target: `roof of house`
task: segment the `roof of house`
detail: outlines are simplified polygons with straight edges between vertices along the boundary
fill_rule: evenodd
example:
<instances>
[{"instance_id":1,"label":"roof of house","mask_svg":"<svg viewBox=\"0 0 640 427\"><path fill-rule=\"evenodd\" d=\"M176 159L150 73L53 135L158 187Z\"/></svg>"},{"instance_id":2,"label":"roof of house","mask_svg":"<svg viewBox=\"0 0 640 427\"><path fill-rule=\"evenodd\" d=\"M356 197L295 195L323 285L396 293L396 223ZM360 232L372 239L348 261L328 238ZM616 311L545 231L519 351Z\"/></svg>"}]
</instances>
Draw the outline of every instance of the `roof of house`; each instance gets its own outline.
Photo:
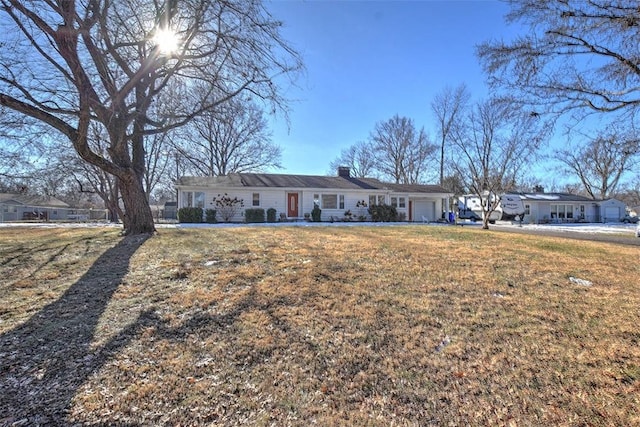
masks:
<instances>
[{"instance_id":1,"label":"roof of house","mask_svg":"<svg viewBox=\"0 0 640 427\"><path fill-rule=\"evenodd\" d=\"M585 196L567 193L519 193L523 200L550 201L573 202L591 202L595 203L603 201L601 200L595 200Z\"/></svg>"},{"instance_id":2,"label":"roof of house","mask_svg":"<svg viewBox=\"0 0 640 427\"><path fill-rule=\"evenodd\" d=\"M438 185L400 184L385 183L375 178L359 178L347 176L322 176L252 173L232 173L225 176L203 177L182 177L176 182L176 186L185 187L220 187L283 188L304 188L350 190L387 190L410 193L450 193L446 189Z\"/></svg>"},{"instance_id":3,"label":"roof of house","mask_svg":"<svg viewBox=\"0 0 640 427\"><path fill-rule=\"evenodd\" d=\"M8 193L0 193L0 203L7 204L15 204L32 206L37 207L55 207L66 208L70 206L68 204L54 197L48 196L31 195Z\"/></svg>"}]
</instances>

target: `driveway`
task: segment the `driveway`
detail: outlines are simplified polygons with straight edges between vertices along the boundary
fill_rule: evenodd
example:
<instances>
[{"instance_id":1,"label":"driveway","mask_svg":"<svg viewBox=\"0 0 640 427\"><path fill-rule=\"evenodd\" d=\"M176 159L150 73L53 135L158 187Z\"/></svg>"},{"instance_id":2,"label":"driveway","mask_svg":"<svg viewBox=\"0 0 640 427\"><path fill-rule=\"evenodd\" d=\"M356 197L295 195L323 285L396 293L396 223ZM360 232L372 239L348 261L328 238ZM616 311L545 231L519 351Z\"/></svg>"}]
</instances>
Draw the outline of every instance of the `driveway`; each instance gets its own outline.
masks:
<instances>
[{"instance_id":1,"label":"driveway","mask_svg":"<svg viewBox=\"0 0 640 427\"><path fill-rule=\"evenodd\" d=\"M635 232L636 226L632 224L593 224L535 225L527 224L520 226L515 224L498 222L494 225L490 226L490 229L497 231L550 236L567 238L579 240L595 241L636 246L640 246L640 238L635 237Z\"/></svg>"}]
</instances>

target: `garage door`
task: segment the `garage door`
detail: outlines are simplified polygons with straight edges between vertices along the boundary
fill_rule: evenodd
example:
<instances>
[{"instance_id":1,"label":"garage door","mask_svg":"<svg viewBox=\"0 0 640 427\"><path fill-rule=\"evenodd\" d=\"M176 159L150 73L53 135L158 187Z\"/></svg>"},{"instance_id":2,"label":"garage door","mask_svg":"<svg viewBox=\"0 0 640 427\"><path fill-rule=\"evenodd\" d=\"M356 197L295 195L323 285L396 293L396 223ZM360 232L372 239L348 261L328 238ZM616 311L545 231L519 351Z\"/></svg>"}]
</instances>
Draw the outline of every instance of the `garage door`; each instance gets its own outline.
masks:
<instances>
[{"instance_id":1,"label":"garage door","mask_svg":"<svg viewBox=\"0 0 640 427\"><path fill-rule=\"evenodd\" d=\"M617 222L620 220L621 216L619 211L619 207L606 207L605 209L604 222Z\"/></svg>"},{"instance_id":2,"label":"garage door","mask_svg":"<svg viewBox=\"0 0 640 427\"><path fill-rule=\"evenodd\" d=\"M413 220L418 222L423 221L423 217L430 221L434 221L438 219L435 212L435 201L414 201L414 214Z\"/></svg>"}]
</instances>

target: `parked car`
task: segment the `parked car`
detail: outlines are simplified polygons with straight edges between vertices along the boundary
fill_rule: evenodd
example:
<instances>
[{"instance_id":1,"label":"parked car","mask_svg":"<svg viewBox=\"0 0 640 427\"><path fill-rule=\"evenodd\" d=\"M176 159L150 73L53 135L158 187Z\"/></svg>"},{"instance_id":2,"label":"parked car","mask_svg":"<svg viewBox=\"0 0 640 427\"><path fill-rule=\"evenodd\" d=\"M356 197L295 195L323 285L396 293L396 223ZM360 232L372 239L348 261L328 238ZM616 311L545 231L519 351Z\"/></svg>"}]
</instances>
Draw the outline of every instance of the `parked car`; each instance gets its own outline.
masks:
<instances>
[{"instance_id":1,"label":"parked car","mask_svg":"<svg viewBox=\"0 0 640 427\"><path fill-rule=\"evenodd\" d=\"M621 222L626 223L638 223L639 221L639 217L637 216L625 215L621 220Z\"/></svg>"},{"instance_id":2,"label":"parked car","mask_svg":"<svg viewBox=\"0 0 640 427\"><path fill-rule=\"evenodd\" d=\"M481 221L482 219L483 218L470 209L459 209L458 218L461 219L468 219L472 221L472 222Z\"/></svg>"}]
</instances>

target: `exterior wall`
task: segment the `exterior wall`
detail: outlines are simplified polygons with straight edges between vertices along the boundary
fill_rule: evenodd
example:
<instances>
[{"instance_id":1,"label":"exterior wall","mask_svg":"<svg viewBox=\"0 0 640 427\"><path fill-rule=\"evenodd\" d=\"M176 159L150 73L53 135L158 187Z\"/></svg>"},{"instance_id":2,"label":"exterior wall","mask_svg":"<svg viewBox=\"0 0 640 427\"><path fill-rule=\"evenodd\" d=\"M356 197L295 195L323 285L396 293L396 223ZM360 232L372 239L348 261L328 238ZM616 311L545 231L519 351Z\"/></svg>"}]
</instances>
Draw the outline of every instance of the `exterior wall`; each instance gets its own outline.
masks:
<instances>
[{"instance_id":1,"label":"exterior wall","mask_svg":"<svg viewBox=\"0 0 640 427\"><path fill-rule=\"evenodd\" d=\"M276 209L276 218L279 220L282 214L287 217L287 194L292 193L298 193L298 217L295 219L303 219L305 213L311 214L314 204L314 194L344 194L345 198L345 209L322 209L322 221L331 221L331 217L343 219L345 210L351 209L354 212L357 201L362 199L351 193L342 193L327 191L299 189L273 188L275 189L264 188L256 189L237 188L217 189L213 190L204 188L190 188L189 190L179 190L179 207L185 207L186 199L185 192L189 191L198 192L203 192L205 195L204 209L216 209L212 199L219 194L227 193L229 197L236 197L243 200L244 206L238 209L238 213L230 220L233 222L244 222L244 210L251 208L262 208L266 211L270 208ZM259 206L253 206L253 194L257 192L260 196L260 202ZM218 221L221 221L220 215L217 215Z\"/></svg>"},{"instance_id":2,"label":"exterior wall","mask_svg":"<svg viewBox=\"0 0 640 427\"><path fill-rule=\"evenodd\" d=\"M574 202L553 200L554 201L527 200L523 200L526 209L527 204L530 208L530 214L524 216L524 221L530 223L551 223L574 222L600 222L599 210L594 202L586 201L578 201ZM564 218L555 212L552 212L552 205L561 205L566 206ZM569 210L571 213L570 218L568 214Z\"/></svg>"},{"instance_id":3,"label":"exterior wall","mask_svg":"<svg viewBox=\"0 0 640 427\"><path fill-rule=\"evenodd\" d=\"M285 197L286 193L280 189L266 189L256 190L241 188L214 189L200 188L191 188L187 190L179 190L178 197L178 206L181 208L187 206L188 201L185 193L190 192L200 192L204 193L204 201L203 210L210 209L217 209L213 200L215 196L227 194L231 198L235 197L243 201L243 206L237 208L237 212L230 221L233 222L245 222L244 213L246 209L255 208L262 208L266 211L270 208L274 207L277 211L276 215L279 217L280 212L286 212L286 202ZM260 193L259 206L253 206L253 193ZM219 211L217 217L217 221L222 221Z\"/></svg>"},{"instance_id":4,"label":"exterior wall","mask_svg":"<svg viewBox=\"0 0 640 427\"><path fill-rule=\"evenodd\" d=\"M368 217L369 195L384 196L385 203L389 203L390 199L387 193L378 191L346 191L323 189L306 189L300 191L300 217L303 217L306 213L310 214L314 207L314 203L316 202L315 195L318 195L320 199L321 217L321 221L341 221L346 219L345 212L350 210L353 215L351 220L357 220L357 216L364 216ZM335 209L330 209L322 206L321 198L323 194L328 195L340 195L344 196L344 208L339 207ZM357 207L357 203L364 200L368 207Z\"/></svg>"}]
</instances>

